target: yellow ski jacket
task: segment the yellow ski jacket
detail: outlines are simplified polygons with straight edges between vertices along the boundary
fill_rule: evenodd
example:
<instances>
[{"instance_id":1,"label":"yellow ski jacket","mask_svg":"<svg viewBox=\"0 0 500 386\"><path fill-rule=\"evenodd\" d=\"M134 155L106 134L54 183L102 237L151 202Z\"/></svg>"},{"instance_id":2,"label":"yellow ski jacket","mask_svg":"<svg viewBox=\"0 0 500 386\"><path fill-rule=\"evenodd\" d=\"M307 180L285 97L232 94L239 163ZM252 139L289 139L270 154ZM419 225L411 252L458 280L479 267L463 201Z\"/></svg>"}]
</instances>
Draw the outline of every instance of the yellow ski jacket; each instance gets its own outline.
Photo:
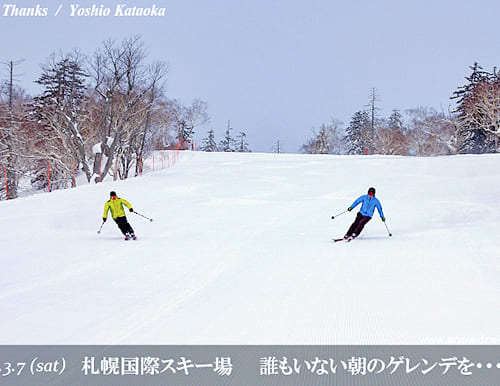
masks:
<instances>
[{"instance_id":1,"label":"yellow ski jacket","mask_svg":"<svg viewBox=\"0 0 500 386\"><path fill-rule=\"evenodd\" d=\"M131 204L126 200L122 198L117 198L115 199L111 199L106 202L104 207L104 211L103 218L107 218L108 211L111 210L111 214L113 219L125 216L125 211L124 213L123 205L125 205L128 209L132 208Z\"/></svg>"}]
</instances>

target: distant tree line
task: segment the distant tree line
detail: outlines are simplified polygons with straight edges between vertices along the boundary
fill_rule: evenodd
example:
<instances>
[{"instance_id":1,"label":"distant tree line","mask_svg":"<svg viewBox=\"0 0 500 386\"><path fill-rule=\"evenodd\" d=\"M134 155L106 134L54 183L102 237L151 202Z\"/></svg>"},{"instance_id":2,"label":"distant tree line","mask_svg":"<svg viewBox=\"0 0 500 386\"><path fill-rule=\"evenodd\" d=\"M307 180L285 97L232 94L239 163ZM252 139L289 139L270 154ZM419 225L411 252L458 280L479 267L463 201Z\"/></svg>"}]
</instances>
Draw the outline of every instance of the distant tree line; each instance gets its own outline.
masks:
<instances>
[{"instance_id":1,"label":"distant tree line","mask_svg":"<svg viewBox=\"0 0 500 386\"><path fill-rule=\"evenodd\" d=\"M2 183L0 187L0 198L17 198L20 182L29 180L34 189L46 189L49 182L51 190L74 186L74 173L84 173L88 182L101 182L104 178L125 179L131 175L137 175L142 167L142 161L152 150L174 148L188 149L192 147L194 129L208 121L207 103L195 99L189 107L166 96L165 87L168 65L163 61L147 62L147 50L139 36L131 36L120 42L106 40L91 56L84 55L77 50L67 53L52 54L43 65L41 76L34 81L41 87L40 95L30 96L15 84L14 63L10 61L10 77L0 85L0 170Z\"/></svg>"},{"instance_id":2,"label":"distant tree line","mask_svg":"<svg viewBox=\"0 0 500 386\"><path fill-rule=\"evenodd\" d=\"M21 182L35 189L59 189L75 186L74 175L83 173L88 182L100 182L106 178L123 179L140 173L143 159L154 149L192 149L195 130L209 121L206 102L195 100L189 106L166 96L165 85L168 66L164 61L149 62L144 44L138 35L116 42L108 39L88 57L77 50L67 53L52 54L43 65L41 75L35 81L41 88L39 95L31 96L15 83L15 62L2 63L9 69L9 78L0 83L0 199L18 197ZM499 151L500 121L500 79L496 68L490 73L475 63L465 85L458 87L451 98L456 101L456 108L449 112L439 112L432 108L422 107L401 111L394 109L388 117L379 117L376 90L372 88L368 108L355 112L347 126L335 120L312 129L312 135L302 147L301 152L315 154L377 154L426 156L473 153L495 153ZM209 152L250 152L246 132L240 131L234 138L229 121L223 138L217 141L212 129L203 140L200 149Z\"/></svg>"},{"instance_id":3,"label":"distant tree line","mask_svg":"<svg viewBox=\"0 0 500 386\"><path fill-rule=\"evenodd\" d=\"M211 128L207 133L207 137L203 138L202 143L200 150L207 152L251 152L247 138L247 134L241 130L234 139L231 132L234 129L231 126L229 121L225 132L224 137L217 143L214 132Z\"/></svg>"},{"instance_id":4,"label":"distant tree line","mask_svg":"<svg viewBox=\"0 0 500 386\"><path fill-rule=\"evenodd\" d=\"M500 120L500 83L498 71L487 72L476 63L471 68L472 74L466 78L467 83L456 90L451 98L456 100L456 108L450 112L440 112L428 107L421 107L400 111L395 108L387 118L377 117L376 93L373 88L370 98L369 108L355 112L346 128L336 120L312 129L313 134L302 147L302 153L319 154L370 154L432 156L438 155L495 153L499 152Z\"/></svg>"}]
</instances>

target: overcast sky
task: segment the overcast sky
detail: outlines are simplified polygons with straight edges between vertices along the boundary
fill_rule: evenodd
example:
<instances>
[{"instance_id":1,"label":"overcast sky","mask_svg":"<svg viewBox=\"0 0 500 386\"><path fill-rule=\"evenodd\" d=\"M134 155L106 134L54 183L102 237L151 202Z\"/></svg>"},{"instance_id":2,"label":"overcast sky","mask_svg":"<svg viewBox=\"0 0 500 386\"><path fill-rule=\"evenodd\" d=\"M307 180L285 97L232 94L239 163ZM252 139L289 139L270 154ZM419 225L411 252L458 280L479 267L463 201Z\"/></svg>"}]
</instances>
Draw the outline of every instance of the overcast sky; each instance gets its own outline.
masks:
<instances>
[{"instance_id":1,"label":"overcast sky","mask_svg":"<svg viewBox=\"0 0 500 386\"><path fill-rule=\"evenodd\" d=\"M139 33L149 51L149 61L163 60L169 64L167 95L188 104L196 98L207 102L211 122L204 128L198 128L197 139L201 140L210 128L214 129L217 140L221 139L229 119L235 136L240 130L247 133L252 151L270 152L279 139L285 152L296 152L312 133L311 129L336 119L347 125L355 111L367 108L371 88L377 88L379 115L386 118L394 108L403 110L424 105L445 111L455 103L449 99L470 73L469 67L476 61L489 71L500 64L500 0L421 0L415 1L393 0L306 1L290 0L207 0L39 1L0 1L0 5L15 4L19 7L48 7L48 17L4 17L4 6L0 18L0 62L24 60L17 68L19 84L33 94L39 89L32 83L40 74L40 66L53 51L67 52L76 47L89 55L108 38L119 40ZM139 7L155 5L166 9L165 17L69 17L70 3L88 7L93 4L114 9L117 2ZM7 67L2 65L0 74L3 81L8 77ZM61 4L60 14L54 16Z\"/></svg>"}]
</instances>

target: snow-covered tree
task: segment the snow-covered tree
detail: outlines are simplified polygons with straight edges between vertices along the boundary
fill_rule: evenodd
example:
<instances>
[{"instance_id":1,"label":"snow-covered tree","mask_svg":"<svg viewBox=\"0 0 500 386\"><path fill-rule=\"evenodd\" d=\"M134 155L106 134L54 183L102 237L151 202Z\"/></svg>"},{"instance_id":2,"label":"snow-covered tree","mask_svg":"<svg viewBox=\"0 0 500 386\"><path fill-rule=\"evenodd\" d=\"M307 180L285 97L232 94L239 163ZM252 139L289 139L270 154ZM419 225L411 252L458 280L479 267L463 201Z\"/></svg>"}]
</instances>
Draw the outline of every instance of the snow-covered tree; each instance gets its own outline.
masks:
<instances>
[{"instance_id":1,"label":"snow-covered tree","mask_svg":"<svg viewBox=\"0 0 500 386\"><path fill-rule=\"evenodd\" d=\"M346 130L346 135L344 138L348 155L349 154L371 154L374 150L374 134L371 128L371 122L368 113L365 111L358 111L353 116L349 125Z\"/></svg>"},{"instance_id":2,"label":"snow-covered tree","mask_svg":"<svg viewBox=\"0 0 500 386\"><path fill-rule=\"evenodd\" d=\"M476 63L471 67L472 73L467 79L467 84L458 88L454 93L453 99L457 99L457 110L456 108L459 132L462 142L460 153L474 153L499 152L500 122L500 76L495 68L492 73L485 71Z\"/></svg>"},{"instance_id":3,"label":"snow-covered tree","mask_svg":"<svg viewBox=\"0 0 500 386\"><path fill-rule=\"evenodd\" d=\"M111 40L106 41L101 49L97 50L91 62L93 86L98 98L99 114L100 152L96 153L94 164L94 181L99 182L99 175L103 178L110 172L114 163L119 162L123 154L127 154L127 159L135 158L136 164L142 155L131 149L131 141L135 141L145 135L149 129L148 119L142 119L150 113L158 94L154 91L159 88L167 71L167 65L161 62L151 66L145 65L146 51L140 37L134 36L123 40L120 45ZM114 177L117 173L111 173Z\"/></svg>"},{"instance_id":4,"label":"snow-covered tree","mask_svg":"<svg viewBox=\"0 0 500 386\"><path fill-rule=\"evenodd\" d=\"M334 120L329 124L322 124L317 132L314 128L312 129L313 135L302 147L302 152L308 154L341 154L342 150L342 141L339 128L340 122Z\"/></svg>"},{"instance_id":5,"label":"snow-covered tree","mask_svg":"<svg viewBox=\"0 0 500 386\"><path fill-rule=\"evenodd\" d=\"M193 140L194 130L194 128L188 125L185 120L183 120L178 124L177 133L177 143L179 144L179 148L183 150L188 149L191 144Z\"/></svg>"},{"instance_id":6,"label":"snow-covered tree","mask_svg":"<svg viewBox=\"0 0 500 386\"><path fill-rule=\"evenodd\" d=\"M236 147L235 151L240 152L251 152L247 139L247 137L246 133L242 132L240 132L237 136L235 141Z\"/></svg>"},{"instance_id":7,"label":"snow-covered tree","mask_svg":"<svg viewBox=\"0 0 500 386\"><path fill-rule=\"evenodd\" d=\"M401 112L397 109L393 109L393 110L390 116L389 116L387 124L389 129L404 130L404 126L403 119Z\"/></svg>"},{"instance_id":8,"label":"snow-covered tree","mask_svg":"<svg viewBox=\"0 0 500 386\"><path fill-rule=\"evenodd\" d=\"M399 110L394 109L388 119L380 119L376 128L376 136L375 143L376 153L390 155L407 155L408 151L408 147L406 138L404 125L402 116Z\"/></svg>"},{"instance_id":9,"label":"snow-covered tree","mask_svg":"<svg viewBox=\"0 0 500 386\"><path fill-rule=\"evenodd\" d=\"M197 128L203 126L210 121L207 111L207 103L195 98L190 105L183 105L178 99L167 99L162 101L163 127L155 132L153 140L157 148L176 148L178 145L180 149L188 149L193 147L193 136Z\"/></svg>"},{"instance_id":10,"label":"snow-covered tree","mask_svg":"<svg viewBox=\"0 0 500 386\"><path fill-rule=\"evenodd\" d=\"M420 107L415 109L410 109L405 112L409 115L408 128L406 132L407 140L409 145L410 153L419 156L445 155L450 154L448 143L454 132L453 126L443 113L439 112L432 108L424 107Z\"/></svg>"},{"instance_id":11,"label":"snow-covered tree","mask_svg":"<svg viewBox=\"0 0 500 386\"><path fill-rule=\"evenodd\" d=\"M235 141L233 137L232 138L231 133L232 127L231 129L230 124L228 121L228 125L227 128L225 132L224 138L220 141L219 150L223 152L234 152L235 150Z\"/></svg>"},{"instance_id":12,"label":"snow-covered tree","mask_svg":"<svg viewBox=\"0 0 500 386\"><path fill-rule=\"evenodd\" d=\"M211 128L208 132L207 137L205 137L202 141L202 145L200 149L203 151L208 152L217 152L218 150L217 144L215 138L214 132Z\"/></svg>"},{"instance_id":13,"label":"snow-covered tree","mask_svg":"<svg viewBox=\"0 0 500 386\"><path fill-rule=\"evenodd\" d=\"M185 106L182 111L182 126L187 130L185 133L185 142L188 146L192 146L193 142L193 137L194 131L197 127L202 126L209 122L209 117L207 111L208 106L207 103L198 99L194 99L190 106Z\"/></svg>"},{"instance_id":14,"label":"snow-covered tree","mask_svg":"<svg viewBox=\"0 0 500 386\"><path fill-rule=\"evenodd\" d=\"M127 177L135 165L138 174L141 159L157 146L163 148L176 144L181 137L186 147L193 146L192 137L195 128L208 122L207 104L197 99L187 106L165 97L164 81L168 68L164 62L146 63L147 53L140 36L125 38L119 44L112 40L106 40L88 61L77 50L65 55L52 55L43 66L41 75L36 81L42 88L41 94L31 100L18 103L13 94L12 70L10 84L5 87L0 82L0 174L7 175L0 187L0 196L16 198L18 181L23 174L30 172L33 186L37 188L62 188L73 185L75 171L82 170L89 181L98 182L110 175L122 179ZM49 164L51 179L47 179Z\"/></svg>"},{"instance_id":15,"label":"snow-covered tree","mask_svg":"<svg viewBox=\"0 0 500 386\"><path fill-rule=\"evenodd\" d=\"M86 92L85 80L87 75L82 66L83 56L76 51L59 58L54 53L44 66L42 74L36 82L43 87L42 95L35 98L34 103L35 111L41 123L46 126L45 130L49 131L60 140L61 146L58 157L54 152L51 157L53 162L54 176L59 172L59 178L71 178L72 166L74 162L81 168L90 182L91 173L87 158L85 141L81 133L82 125L86 118L85 104Z\"/></svg>"},{"instance_id":16,"label":"snow-covered tree","mask_svg":"<svg viewBox=\"0 0 500 386\"><path fill-rule=\"evenodd\" d=\"M31 162L25 156L28 152L28 140L23 129L25 122L25 105L29 98L22 89L15 87L10 81L6 86L0 88L0 189L0 199L14 199L18 197L19 183L22 177L29 169Z\"/></svg>"}]
</instances>

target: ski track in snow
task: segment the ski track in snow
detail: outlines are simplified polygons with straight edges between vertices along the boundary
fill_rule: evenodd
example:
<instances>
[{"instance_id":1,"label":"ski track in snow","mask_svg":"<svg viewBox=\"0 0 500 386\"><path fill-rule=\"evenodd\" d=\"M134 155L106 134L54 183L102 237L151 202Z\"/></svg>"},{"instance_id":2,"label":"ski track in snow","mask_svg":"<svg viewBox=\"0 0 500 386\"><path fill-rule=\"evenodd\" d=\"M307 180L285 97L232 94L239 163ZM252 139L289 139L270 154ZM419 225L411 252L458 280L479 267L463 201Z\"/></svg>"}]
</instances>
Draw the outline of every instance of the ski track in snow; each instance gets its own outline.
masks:
<instances>
[{"instance_id":1,"label":"ski track in snow","mask_svg":"<svg viewBox=\"0 0 500 386\"><path fill-rule=\"evenodd\" d=\"M500 296L499 230L500 158L495 155L422 158L377 156L329 156L184 152L175 167L123 181L109 182L0 202L0 243L2 270L0 282L3 317L0 323L1 344L457 344L500 344ZM349 243L331 243L331 239L343 236L358 209L331 220L331 216L344 210L370 186L376 186L393 237L389 237L377 211L359 238ZM127 212L127 216L139 239L124 241L115 223L109 218L98 236L103 207L111 189L128 200L138 212L154 219L153 223Z\"/></svg>"}]
</instances>

